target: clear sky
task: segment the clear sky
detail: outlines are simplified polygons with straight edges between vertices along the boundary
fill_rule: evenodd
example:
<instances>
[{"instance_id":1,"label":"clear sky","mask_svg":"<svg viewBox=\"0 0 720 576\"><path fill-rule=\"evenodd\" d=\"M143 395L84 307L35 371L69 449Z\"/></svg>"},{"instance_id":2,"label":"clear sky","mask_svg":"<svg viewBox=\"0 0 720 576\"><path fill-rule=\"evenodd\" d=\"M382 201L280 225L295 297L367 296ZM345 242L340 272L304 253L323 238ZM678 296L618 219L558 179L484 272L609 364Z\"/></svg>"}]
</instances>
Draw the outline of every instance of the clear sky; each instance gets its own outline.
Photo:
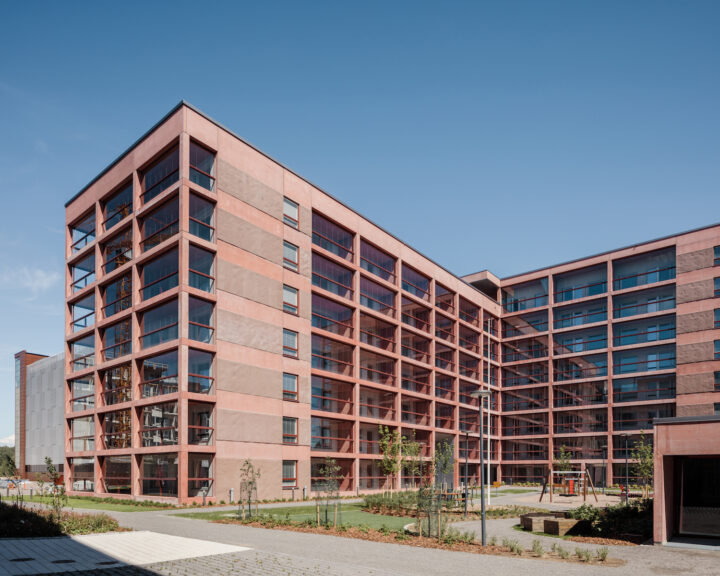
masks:
<instances>
[{"instance_id":1,"label":"clear sky","mask_svg":"<svg viewBox=\"0 0 720 576\"><path fill-rule=\"evenodd\" d=\"M63 203L183 98L458 275L487 268L503 276L720 221L720 2L611 1L381 2L217 2L3 2L0 6L0 194L0 440L13 432L13 353L22 349L49 354L63 350Z\"/></svg>"}]
</instances>

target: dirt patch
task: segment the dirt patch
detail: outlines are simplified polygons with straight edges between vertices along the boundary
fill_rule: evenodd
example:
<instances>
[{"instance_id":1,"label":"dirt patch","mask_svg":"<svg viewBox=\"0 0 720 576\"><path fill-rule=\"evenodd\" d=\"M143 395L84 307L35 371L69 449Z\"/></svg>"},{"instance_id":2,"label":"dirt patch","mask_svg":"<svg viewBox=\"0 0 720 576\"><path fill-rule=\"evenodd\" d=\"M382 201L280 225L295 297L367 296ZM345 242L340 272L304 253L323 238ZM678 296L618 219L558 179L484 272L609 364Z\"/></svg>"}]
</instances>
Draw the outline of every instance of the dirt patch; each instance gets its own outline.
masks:
<instances>
[{"instance_id":1,"label":"dirt patch","mask_svg":"<svg viewBox=\"0 0 720 576\"><path fill-rule=\"evenodd\" d=\"M282 530L307 533L330 535L382 543L390 543L416 547L439 549L450 551L511 557L532 558L539 560L545 560L617 567L626 564L623 560L609 558L603 562L595 560L584 562L574 556L564 559L549 551L540 556L535 555L531 550L523 550L521 554L513 553L503 547L489 545L484 547L478 543L456 542L452 544L445 543L432 538L405 535L399 539L397 533L386 533L375 530L362 529L355 527L341 528L286 524L267 525L261 522L246 522L230 519L221 519L213 522L224 524L237 524L251 527Z\"/></svg>"},{"instance_id":2,"label":"dirt patch","mask_svg":"<svg viewBox=\"0 0 720 576\"><path fill-rule=\"evenodd\" d=\"M642 543L640 542L635 542L627 540L608 538L585 536L574 536L566 538L566 539L574 542L610 546L610 545L617 546L636 546Z\"/></svg>"}]
</instances>

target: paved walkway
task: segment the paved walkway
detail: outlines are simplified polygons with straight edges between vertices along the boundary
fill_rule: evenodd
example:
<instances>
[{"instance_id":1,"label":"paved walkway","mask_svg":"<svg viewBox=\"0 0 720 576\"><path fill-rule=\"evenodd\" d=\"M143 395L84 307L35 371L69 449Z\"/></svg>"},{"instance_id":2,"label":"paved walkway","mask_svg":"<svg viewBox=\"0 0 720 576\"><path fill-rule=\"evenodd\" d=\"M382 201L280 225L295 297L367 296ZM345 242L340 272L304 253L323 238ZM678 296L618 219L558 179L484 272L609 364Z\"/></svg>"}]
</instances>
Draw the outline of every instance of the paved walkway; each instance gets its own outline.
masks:
<instances>
[{"instance_id":1,"label":"paved walkway","mask_svg":"<svg viewBox=\"0 0 720 576\"><path fill-rule=\"evenodd\" d=\"M160 562L169 562L184 559L243 552L250 549L239 546L144 531L136 531L67 537L12 539L0 539L0 576L94 570L121 565L140 566Z\"/></svg>"}]
</instances>

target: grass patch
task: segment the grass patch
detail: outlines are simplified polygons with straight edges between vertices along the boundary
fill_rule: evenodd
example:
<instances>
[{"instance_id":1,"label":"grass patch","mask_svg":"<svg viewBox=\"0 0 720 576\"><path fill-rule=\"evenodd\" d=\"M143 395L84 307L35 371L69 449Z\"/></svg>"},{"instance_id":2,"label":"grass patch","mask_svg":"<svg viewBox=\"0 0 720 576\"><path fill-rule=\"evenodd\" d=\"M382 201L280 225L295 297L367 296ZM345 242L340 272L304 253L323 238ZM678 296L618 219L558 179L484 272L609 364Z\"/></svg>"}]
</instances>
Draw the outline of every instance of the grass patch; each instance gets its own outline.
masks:
<instances>
[{"instance_id":1,"label":"grass patch","mask_svg":"<svg viewBox=\"0 0 720 576\"><path fill-rule=\"evenodd\" d=\"M362 526L379 530L384 527L390 530L402 530L403 526L415 520L413 518L376 514L364 511L361 503L342 503L339 522L346 526ZM261 509L261 513L265 516L271 516L279 520L286 520L299 523L316 520L316 506L308 506L272 508ZM192 512L177 514L181 516L195 519L212 520L226 520L231 518L229 511L213 511L211 512ZM324 518L321 511L321 523Z\"/></svg>"},{"instance_id":2,"label":"grass patch","mask_svg":"<svg viewBox=\"0 0 720 576\"><path fill-rule=\"evenodd\" d=\"M538 491L536 489L520 488L510 488L508 489L500 489L492 493L492 495L516 494L533 493Z\"/></svg>"},{"instance_id":3,"label":"grass patch","mask_svg":"<svg viewBox=\"0 0 720 576\"><path fill-rule=\"evenodd\" d=\"M51 510L28 508L0 503L0 538L18 538L41 537L102 533L122 530L116 520L104 514L81 514L67 511L63 511L58 519Z\"/></svg>"},{"instance_id":4,"label":"grass patch","mask_svg":"<svg viewBox=\"0 0 720 576\"><path fill-rule=\"evenodd\" d=\"M110 498L82 497L68 496L67 507L71 508L84 509L101 510L115 512L129 512L171 509L175 508L174 505L155 502L144 501L118 500ZM49 496L40 496L36 495L32 497L23 497L24 502L42 503L48 505L52 502Z\"/></svg>"}]
</instances>

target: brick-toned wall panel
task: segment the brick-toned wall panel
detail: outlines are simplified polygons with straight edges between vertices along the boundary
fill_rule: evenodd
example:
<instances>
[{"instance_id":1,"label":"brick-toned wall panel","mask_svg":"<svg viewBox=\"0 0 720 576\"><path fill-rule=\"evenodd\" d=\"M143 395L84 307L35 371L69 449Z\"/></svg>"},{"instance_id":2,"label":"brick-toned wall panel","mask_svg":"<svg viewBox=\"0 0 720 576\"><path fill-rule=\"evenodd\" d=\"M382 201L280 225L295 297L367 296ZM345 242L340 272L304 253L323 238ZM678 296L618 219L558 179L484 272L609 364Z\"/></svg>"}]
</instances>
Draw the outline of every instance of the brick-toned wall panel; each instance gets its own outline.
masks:
<instances>
[{"instance_id":1,"label":"brick-toned wall panel","mask_svg":"<svg viewBox=\"0 0 720 576\"><path fill-rule=\"evenodd\" d=\"M281 444L282 438L282 419L276 415L226 410L220 407L218 411L217 426L217 437L219 441L256 442L274 444Z\"/></svg>"},{"instance_id":2,"label":"brick-toned wall panel","mask_svg":"<svg viewBox=\"0 0 720 576\"><path fill-rule=\"evenodd\" d=\"M714 388L714 377L713 373L702 373L698 374L677 375L676 391L677 395L707 392L712 392Z\"/></svg>"},{"instance_id":3,"label":"brick-toned wall panel","mask_svg":"<svg viewBox=\"0 0 720 576\"><path fill-rule=\"evenodd\" d=\"M278 309L282 309L282 283L243 267L234 264L226 260L218 259L218 278L217 283L218 289Z\"/></svg>"},{"instance_id":4,"label":"brick-toned wall panel","mask_svg":"<svg viewBox=\"0 0 720 576\"><path fill-rule=\"evenodd\" d=\"M239 315L220 308L217 312L217 339L226 341L252 348L282 355L282 328L244 316Z\"/></svg>"},{"instance_id":5,"label":"brick-toned wall panel","mask_svg":"<svg viewBox=\"0 0 720 576\"><path fill-rule=\"evenodd\" d=\"M237 458L216 458L215 465L216 490L215 495L217 499L229 499L229 489L234 488L234 496L236 500L240 498L238 491L240 470L245 459ZM259 469L261 475L258 484L258 496L259 500L268 499L276 499L283 496L280 488L282 464L280 459L268 460L252 459L253 465Z\"/></svg>"},{"instance_id":6,"label":"brick-toned wall panel","mask_svg":"<svg viewBox=\"0 0 720 576\"><path fill-rule=\"evenodd\" d=\"M224 241L274 263L282 265L283 244L282 239L224 210L218 210L218 239Z\"/></svg>"},{"instance_id":7,"label":"brick-toned wall panel","mask_svg":"<svg viewBox=\"0 0 720 576\"><path fill-rule=\"evenodd\" d=\"M218 374L217 385L219 390L278 399L282 399L282 372L231 361L222 358L218 360Z\"/></svg>"},{"instance_id":8,"label":"brick-toned wall panel","mask_svg":"<svg viewBox=\"0 0 720 576\"><path fill-rule=\"evenodd\" d=\"M282 194L275 190L256 180L244 172L219 158L217 169L217 180L219 189L253 206L258 209L279 219L282 219Z\"/></svg>"},{"instance_id":9,"label":"brick-toned wall panel","mask_svg":"<svg viewBox=\"0 0 720 576\"><path fill-rule=\"evenodd\" d=\"M677 346L677 364L684 364L698 362L709 361L713 360L714 354L713 342L699 342L699 343L680 345Z\"/></svg>"},{"instance_id":10,"label":"brick-toned wall panel","mask_svg":"<svg viewBox=\"0 0 720 576\"><path fill-rule=\"evenodd\" d=\"M710 267L713 265L714 255L712 246L704 249L682 254L678 254L676 264L678 274L684 273L704 268Z\"/></svg>"},{"instance_id":11,"label":"brick-toned wall panel","mask_svg":"<svg viewBox=\"0 0 720 576\"><path fill-rule=\"evenodd\" d=\"M705 299L714 297L714 286L712 278L700 281L686 284L678 284L676 298L677 304L680 304Z\"/></svg>"},{"instance_id":12,"label":"brick-toned wall panel","mask_svg":"<svg viewBox=\"0 0 720 576\"><path fill-rule=\"evenodd\" d=\"M714 314L712 310L709 310L688 314L677 315L677 326L676 333L681 334L705 330L710 330L714 328Z\"/></svg>"},{"instance_id":13,"label":"brick-toned wall panel","mask_svg":"<svg viewBox=\"0 0 720 576\"><path fill-rule=\"evenodd\" d=\"M699 404L695 405L677 405L677 417L685 417L704 416L713 415L714 411L714 408L712 404Z\"/></svg>"},{"instance_id":14,"label":"brick-toned wall panel","mask_svg":"<svg viewBox=\"0 0 720 576\"><path fill-rule=\"evenodd\" d=\"M312 214L311 210L304 206L300 206L299 213L300 225L299 227L300 231L309 236L312 234Z\"/></svg>"}]
</instances>

